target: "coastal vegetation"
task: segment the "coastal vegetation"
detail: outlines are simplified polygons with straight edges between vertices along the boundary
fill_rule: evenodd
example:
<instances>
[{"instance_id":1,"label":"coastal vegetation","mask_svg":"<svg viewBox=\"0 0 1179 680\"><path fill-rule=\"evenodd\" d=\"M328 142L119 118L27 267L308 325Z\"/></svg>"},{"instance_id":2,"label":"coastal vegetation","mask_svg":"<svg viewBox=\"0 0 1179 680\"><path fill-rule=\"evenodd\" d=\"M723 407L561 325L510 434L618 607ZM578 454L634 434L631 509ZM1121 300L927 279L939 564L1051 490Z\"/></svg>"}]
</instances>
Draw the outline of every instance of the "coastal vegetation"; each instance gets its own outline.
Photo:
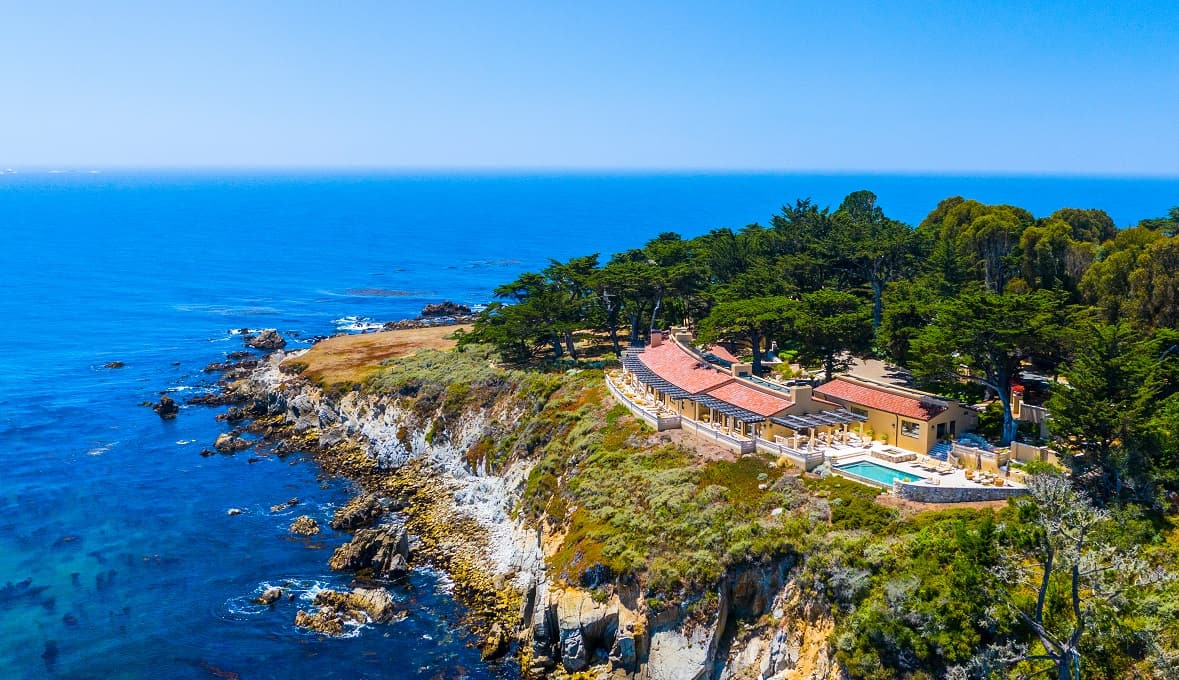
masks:
<instances>
[{"instance_id":1,"label":"coastal vegetation","mask_svg":"<svg viewBox=\"0 0 1179 680\"><path fill-rule=\"evenodd\" d=\"M618 588L639 586L650 612L715 606L715 584L737 568L773 564L790 565L795 580L828 603L837 624L831 642L843 666L856 678L1020 677L1061 661L1078 659L1087 677L1118 679L1137 672L1144 678L1168 662L1177 632L1171 598L1179 593L1163 568L1179 557L1179 538L1168 514L1145 504L1113 503L1098 509L1060 475L1052 493L1005 505L934 511L880 503L877 490L838 478L805 478L786 464L758 454L741 457L702 454L689 443L649 429L607 398L600 370L543 371L504 367L493 347L469 344L455 353L427 350L386 363L363 389L396 396L440 445L470 413L499 413L497 405L516 404L516 418L485 423L483 436L466 452L469 466L494 472L520 460L532 463L515 511L531 525L545 528L548 572L555 582L607 596ZM1087 538L1079 545L1061 545L1061 507L1079 509ZM510 624L513 599L485 584L476 598L495 605ZM1101 590L1088 581L1075 590L1069 585L1075 565L1083 578L1102 577ZM450 530L412 519L419 532L443 535ZM1067 640L1075 633L1071 648L1046 649L1038 640ZM422 471L412 467L393 484L400 490Z\"/></svg>"},{"instance_id":2,"label":"coastal vegetation","mask_svg":"<svg viewBox=\"0 0 1179 680\"><path fill-rule=\"evenodd\" d=\"M1179 538L1173 524L1179 481L1179 241L1179 211L1120 231L1102 210L1063 209L1039 218L1016 206L988 205L956 197L944 200L916 228L885 217L870 192L855 192L833 211L800 199L763 225L717 230L690 240L669 232L601 263L598 254L557 263L499 288L499 297L459 339L458 356L473 351L479 364L494 350L501 374L535 382L531 413L477 452L491 462L527 455L536 460L522 493L519 513L552 529L558 543L549 554L549 567L561 580L593 589L640 582L653 608L685 606L706 596L724 575L745 564L785 563L829 603L835 616L834 648L842 665L856 678L1003 677L1168 677L1174 670L1177 630L1172 602L1179 591L1165 568L1179 558ZM1004 445L1020 435L1012 410L1011 388L1034 374L1048 393L1053 445L1070 473L1040 464L1031 497L1005 506L924 512L882 504L871 489L840 480L803 479L780 462L753 455L735 461L710 458L667 435L654 434L603 399L600 372L584 368L585 337L599 337L616 354L655 327L694 325L704 342L726 342L763 372L762 359L776 349L829 378L853 357L877 356L908 370L923 386L992 400L994 435Z\"/></svg>"},{"instance_id":3,"label":"coastal vegetation","mask_svg":"<svg viewBox=\"0 0 1179 680\"><path fill-rule=\"evenodd\" d=\"M270 414L255 421L262 428L287 428L295 446L329 446L323 469L347 475L406 508L408 529L422 541L417 554L447 570L494 656L506 647L505 632L537 625L526 605L537 594L485 574L483 551L492 547L479 522L452 507L454 480L430 464L433 456L448 456L477 480L497 476L514 487L509 518L539 535L545 581L561 593L584 592L588 608L625 605L650 625L712 626L728 641L819 611L827 653L854 679L1033 677L1047 672L1061 678L1171 677L1176 659L1179 588L1169 570L1179 557L1175 494L1179 487L1179 334L1168 320L1176 301L1153 288L1168 275L1177 214L1119 232L1101 211L1065 209L1039 220L1022 209L948 198L916 229L885 217L869 192L856 192L833 212L799 200L769 222L686 240L668 232L601 265L596 255L556 263L497 288L499 297L470 327L379 333L324 341L284 362L278 381L310 385L322 396L287 395L307 429ZM763 453L739 456L676 431L655 432L610 398L602 367L654 327L694 324L701 342L726 343L760 373L767 354L788 357L826 379L857 357L884 357L930 388L990 403L979 425L1001 442L1040 434L1020 430L1012 416L1011 387L1022 380L1038 392L1052 415L1052 444L1066 468L1029 463L1031 495L1018 501L933 510L840 478L819 478ZM346 404L351 431L385 427L381 455L333 432L345 416L329 404ZM519 639L522 668L552 669L553 658L534 660L527 633ZM597 641L585 640L569 663L584 668ZM802 593L786 613L769 605L785 592Z\"/></svg>"}]
</instances>

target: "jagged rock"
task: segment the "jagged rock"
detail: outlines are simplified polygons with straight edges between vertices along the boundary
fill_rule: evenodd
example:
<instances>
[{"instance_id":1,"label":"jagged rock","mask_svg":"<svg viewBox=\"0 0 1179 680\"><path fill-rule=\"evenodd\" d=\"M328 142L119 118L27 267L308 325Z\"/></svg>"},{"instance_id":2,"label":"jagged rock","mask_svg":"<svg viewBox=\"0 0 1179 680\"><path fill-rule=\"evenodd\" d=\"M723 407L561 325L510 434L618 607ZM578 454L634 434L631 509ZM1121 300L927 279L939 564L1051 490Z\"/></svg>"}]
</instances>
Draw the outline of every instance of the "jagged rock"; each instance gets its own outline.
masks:
<instances>
[{"instance_id":1,"label":"jagged rock","mask_svg":"<svg viewBox=\"0 0 1179 680\"><path fill-rule=\"evenodd\" d=\"M160 401L151 408L163 419L171 419L176 417L179 412L179 407L172 398L165 395L161 397Z\"/></svg>"},{"instance_id":2,"label":"jagged rock","mask_svg":"<svg viewBox=\"0 0 1179 680\"><path fill-rule=\"evenodd\" d=\"M256 336L250 337L245 340L245 344L250 347L255 349L267 351L281 349L286 346L286 340L274 329L264 329Z\"/></svg>"},{"instance_id":3,"label":"jagged rock","mask_svg":"<svg viewBox=\"0 0 1179 680\"><path fill-rule=\"evenodd\" d=\"M638 647L636 637L642 635L645 628L645 617L635 613L624 607L619 607L619 619L618 626L614 641L609 653L609 660L612 667L632 673L636 668Z\"/></svg>"},{"instance_id":4,"label":"jagged rock","mask_svg":"<svg viewBox=\"0 0 1179 680\"><path fill-rule=\"evenodd\" d=\"M296 613L295 624L300 627L326 635L337 636L343 634L343 620L332 612L323 610L313 613L300 610Z\"/></svg>"},{"instance_id":5,"label":"jagged rock","mask_svg":"<svg viewBox=\"0 0 1179 680\"><path fill-rule=\"evenodd\" d=\"M496 659L503 655L507 651L508 645L508 641L500 624L494 623L487 635L487 638L481 646L481 660L488 661Z\"/></svg>"},{"instance_id":6,"label":"jagged rock","mask_svg":"<svg viewBox=\"0 0 1179 680\"><path fill-rule=\"evenodd\" d=\"M425 318L448 317L463 317L470 316L472 312L471 308L465 305L455 303L448 301L436 304L428 304L422 309L420 317Z\"/></svg>"},{"instance_id":7,"label":"jagged rock","mask_svg":"<svg viewBox=\"0 0 1179 680\"><path fill-rule=\"evenodd\" d=\"M314 535L320 533L320 528L315 519L307 515L303 515L295 519L288 528L291 533L303 535Z\"/></svg>"},{"instance_id":8,"label":"jagged rock","mask_svg":"<svg viewBox=\"0 0 1179 680\"><path fill-rule=\"evenodd\" d=\"M273 514L273 512L280 512L290 507L293 507L299 504L300 500L296 497L288 500L286 502L278 504L271 506L270 510Z\"/></svg>"},{"instance_id":9,"label":"jagged rock","mask_svg":"<svg viewBox=\"0 0 1179 680\"><path fill-rule=\"evenodd\" d=\"M618 620L618 607L612 603L596 603L590 592L578 589L570 589L554 593L561 662L567 671L571 673L585 669L590 663L595 652L608 650L616 635Z\"/></svg>"},{"instance_id":10,"label":"jagged rock","mask_svg":"<svg viewBox=\"0 0 1179 680\"><path fill-rule=\"evenodd\" d=\"M245 412L240 406L231 406L225 413L217 415L215 419L219 421L223 421L232 423L236 423L242 421L247 417Z\"/></svg>"},{"instance_id":11,"label":"jagged rock","mask_svg":"<svg viewBox=\"0 0 1179 680\"><path fill-rule=\"evenodd\" d=\"M225 389L220 392L196 395L186 400L187 405L217 406L242 403L246 398L231 389Z\"/></svg>"},{"instance_id":12,"label":"jagged rock","mask_svg":"<svg viewBox=\"0 0 1179 680\"><path fill-rule=\"evenodd\" d=\"M284 593L283 589L276 587L270 587L265 590L254 602L258 604L271 605L278 601L282 597Z\"/></svg>"},{"instance_id":13,"label":"jagged rock","mask_svg":"<svg viewBox=\"0 0 1179 680\"><path fill-rule=\"evenodd\" d=\"M252 446L251 442L229 433L221 433L214 442L214 448L221 453L233 453L247 449Z\"/></svg>"},{"instance_id":14,"label":"jagged rock","mask_svg":"<svg viewBox=\"0 0 1179 680\"><path fill-rule=\"evenodd\" d=\"M351 593L323 590L316 594L314 603L322 608L334 609L342 613L354 615L350 618L356 619L355 614L359 612L364 614L374 622L382 622L390 620L395 614L395 604L390 594L384 588L356 588Z\"/></svg>"},{"instance_id":15,"label":"jagged rock","mask_svg":"<svg viewBox=\"0 0 1179 680\"><path fill-rule=\"evenodd\" d=\"M117 369L125 367L125 363L121 361L111 361L104 364L102 368L113 369Z\"/></svg>"},{"instance_id":16,"label":"jagged rock","mask_svg":"<svg viewBox=\"0 0 1179 680\"><path fill-rule=\"evenodd\" d=\"M720 631L724 628L724 610L722 606L719 617L715 617L706 624L685 628L678 626L666 627L651 633L648 666L650 680L698 680L710 676Z\"/></svg>"},{"instance_id":17,"label":"jagged rock","mask_svg":"<svg viewBox=\"0 0 1179 680\"><path fill-rule=\"evenodd\" d=\"M357 531L352 541L341 546L335 551L329 562L329 568L339 571L358 571L364 569L371 569L374 576L380 578L399 578L405 576L408 570L408 539L406 531L403 527L387 526Z\"/></svg>"},{"instance_id":18,"label":"jagged rock","mask_svg":"<svg viewBox=\"0 0 1179 680\"><path fill-rule=\"evenodd\" d=\"M375 495L369 494L354 498L336 511L330 524L331 528L342 531L352 531L360 528L369 527L385 514L385 509Z\"/></svg>"},{"instance_id":19,"label":"jagged rock","mask_svg":"<svg viewBox=\"0 0 1179 680\"><path fill-rule=\"evenodd\" d=\"M320 609L312 614L301 610L296 615L295 625L329 635L341 635L346 623L361 624L369 622L385 622L393 619L397 613L391 595L383 589L356 588L352 593L329 590L322 590L315 596L314 603Z\"/></svg>"}]
</instances>

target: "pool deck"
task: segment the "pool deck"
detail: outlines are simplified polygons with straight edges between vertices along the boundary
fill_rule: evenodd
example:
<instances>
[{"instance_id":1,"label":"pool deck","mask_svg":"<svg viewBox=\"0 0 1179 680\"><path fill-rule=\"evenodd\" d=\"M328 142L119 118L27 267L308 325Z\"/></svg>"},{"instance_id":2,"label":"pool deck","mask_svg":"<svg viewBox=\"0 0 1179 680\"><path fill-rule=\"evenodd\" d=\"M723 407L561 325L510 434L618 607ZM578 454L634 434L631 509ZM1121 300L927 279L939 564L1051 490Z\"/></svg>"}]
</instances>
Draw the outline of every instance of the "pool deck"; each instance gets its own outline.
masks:
<instances>
[{"instance_id":1,"label":"pool deck","mask_svg":"<svg viewBox=\"0 0 1179 680\"><path fill-rule=\"evenodd\" d=\"M909 482L898 482L891 487L900 497L921 502L947 503L998 500L1027 493L1025 486L1011 481L1000 475L985 475L975 472L973 478L967 478L966 470L928 459L905 462L884 461L867 452L863 455L841 459L837 465L842 466L860 462L869 462L906 474L925 479ZM832 467L832 473L863 483L878 487L889 488L885 485ZM997 486L993 481L997 478L1002 479L1002 486Z\"/></svg>"}]
</instances>

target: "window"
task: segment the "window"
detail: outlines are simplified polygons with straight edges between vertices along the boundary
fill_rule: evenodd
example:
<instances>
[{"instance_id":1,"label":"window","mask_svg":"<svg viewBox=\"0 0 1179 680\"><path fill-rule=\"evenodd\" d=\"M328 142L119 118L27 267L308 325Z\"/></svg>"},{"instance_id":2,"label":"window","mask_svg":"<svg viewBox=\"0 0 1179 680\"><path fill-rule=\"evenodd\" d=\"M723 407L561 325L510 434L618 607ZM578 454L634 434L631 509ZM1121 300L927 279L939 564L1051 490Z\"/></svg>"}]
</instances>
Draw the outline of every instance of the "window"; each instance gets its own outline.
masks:
<instances>
[{"instance_id":1,"label":"window","mask_svg":"<svg viewBox=\"0 0 1179 680\"><path fill-rule=\"evenodd\" d=\"M868 411L864 409L853 406L851 406L847 409L852 413L864 417L868 417L869 415Z\"/></svg>"},{"instance_id":2,"label":"window","mask_svg":"<svg viewBox=\"0 0 1179 680\"><path fill-rule=\"evenodd\" d=\"M909 437L916 438L920 438L920 423L904 420L903 420L901 422L901 435Z\"/></svg>"}]
</instances>

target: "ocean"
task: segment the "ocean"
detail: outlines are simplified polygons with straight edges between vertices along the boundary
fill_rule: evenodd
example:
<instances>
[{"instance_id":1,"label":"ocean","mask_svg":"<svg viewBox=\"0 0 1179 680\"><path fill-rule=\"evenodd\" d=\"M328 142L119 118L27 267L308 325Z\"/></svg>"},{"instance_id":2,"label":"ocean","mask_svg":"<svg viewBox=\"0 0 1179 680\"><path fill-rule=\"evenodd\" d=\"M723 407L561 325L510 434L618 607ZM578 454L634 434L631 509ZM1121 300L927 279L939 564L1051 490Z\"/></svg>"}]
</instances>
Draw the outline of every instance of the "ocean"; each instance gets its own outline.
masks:
<instances>
[{"instance_id":1,"label":"ocean","mask_svg":"<svg viewBox=\"0 0 1179 680\"><path fill-rule=\"evenodd\" d=\"M0 176L0 644L1 678L510 678L519 675L512 663L482 665L443 575L421 568L393 595L411 614L402 622L361 628L342 639L323 639L294 627L294 615L320 587L347 587L348 578L325 567L332 550L348 537L326 527L333 510L350 496L348 482L323 476L306 457L199 456L226 427L214 419L218 409L187 405L174 421L161 421L144 403L168 393L180 402L209 390L214 378L201 368L243 346L236 329L275 327L295 341L413 316L429 302L486 303L496 285L557 258L637 247L664 230L690 235L767 220L782 205L804 196L834 207L850 190L872 189L888 215L915 224L944 197L957 195L1020 205L1041 216L1061 207L1104 208L1123 227L1179 204L1179 179L763 174L369 174L109 171L97 174L28 172ZM298 598L267 608L249 603L268 584L290 583ZM290 536L285 527L298 513L317 517L325 532L309 539ZM292 497L300 504L277 514L269 508Z\"/></svg>"}]
</instances>

